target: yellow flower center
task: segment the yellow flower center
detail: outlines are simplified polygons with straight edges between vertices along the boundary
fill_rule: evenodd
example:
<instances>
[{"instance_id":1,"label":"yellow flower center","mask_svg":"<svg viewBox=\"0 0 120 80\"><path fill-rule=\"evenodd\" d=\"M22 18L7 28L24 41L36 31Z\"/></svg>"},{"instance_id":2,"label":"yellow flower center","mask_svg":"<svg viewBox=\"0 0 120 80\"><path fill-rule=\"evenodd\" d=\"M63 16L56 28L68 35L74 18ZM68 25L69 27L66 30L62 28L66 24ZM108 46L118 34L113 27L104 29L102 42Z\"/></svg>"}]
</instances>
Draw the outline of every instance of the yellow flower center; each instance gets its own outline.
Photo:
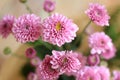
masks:
<instances>
[{"instance_id":1,"label":"yellow flower center","mask_svg":"<svg viewBox=\"0 0 120 80\"><path fill-rule=\"evenodd\" d=\"M61 24L59 22L55 25L57 26L55 27L58 32L61 28Z\"/></svg>"}]
</instances>

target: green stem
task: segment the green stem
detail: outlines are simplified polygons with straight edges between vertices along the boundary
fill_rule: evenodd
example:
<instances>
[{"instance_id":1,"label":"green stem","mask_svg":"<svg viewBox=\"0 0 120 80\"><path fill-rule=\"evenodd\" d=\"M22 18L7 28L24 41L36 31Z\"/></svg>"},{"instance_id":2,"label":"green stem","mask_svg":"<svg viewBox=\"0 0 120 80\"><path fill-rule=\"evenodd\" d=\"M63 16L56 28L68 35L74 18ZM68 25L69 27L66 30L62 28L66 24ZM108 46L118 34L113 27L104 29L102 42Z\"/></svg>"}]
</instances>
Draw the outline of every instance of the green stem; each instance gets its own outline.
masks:
<instances>
[{"instance_id":1,"label":"green stem","mask_svg":"<svg viewBox=\"0 0 120 80\"><path fill-rule=\"evenodd\" d=\"M25 3L26 8L29 13L33 13L31 8L26 4Z\"/></svg>"},{"instance_id":2,"label":"green stem","mask_svg":"<svg viewBox=\"0 0 120 80\"><path fill-rule=\"evenodd\" d=\"M79 41L81 37L85 31L89 26L92 21L90 20L85 26L85 27L81 33L77 35L79 36L76 37L78 37L75 42L75 46L78 42L79 44Z\"/></svg>"}]
</instances>

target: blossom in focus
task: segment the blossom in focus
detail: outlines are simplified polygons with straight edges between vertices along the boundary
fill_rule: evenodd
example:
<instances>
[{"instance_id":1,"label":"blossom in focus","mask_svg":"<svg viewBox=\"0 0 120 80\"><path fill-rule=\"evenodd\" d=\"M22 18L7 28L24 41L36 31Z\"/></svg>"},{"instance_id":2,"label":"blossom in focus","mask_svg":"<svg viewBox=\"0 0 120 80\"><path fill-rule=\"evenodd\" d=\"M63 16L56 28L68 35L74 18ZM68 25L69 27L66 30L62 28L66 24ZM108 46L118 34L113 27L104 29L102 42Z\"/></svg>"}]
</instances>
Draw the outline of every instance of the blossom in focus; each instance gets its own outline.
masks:
<instances>
[{"instance_id":1,"label":"blossom in focus","mask_svg":"<svg viewBox=\"0 0 120 80\"><path fill-rule=\"evenodd\" d=\"M46 12L50 12L54 11L55 7L55 2L51 0L44 0L43 8Z\"/></svg>"},{"instance_id":2,"label":"blossom in focus","mask_svg":"<svg viewBox=\"0 0 120 80\"><path fill-rule=\"evenodd\" d=\"M100 55L103 57L103 58L108 60L114 57L115 57L116 49L114 45L112 46L109 47L111 48L106 49L105 52Z\"/></svg>"},{"instance_id":3,"label":"blossom in focus","mask_svg":"<svg viewBox=\"0 0 120 80\"><path fill-rule=\"evenodd\" d=\"M89 7L90 8L85 11L85 12L92 21L98 25L103 26L109 26L109 21L110 17L107 12L107 11L104 6L96 3L90 3Z\"/></svg>"},{"instance_id":4,"label":"blossom in focus","mask_svg":"<svg viewBox=\"0 0 120 80\"><path fill-rule=\"evenodd\" d=\"M81 69L77 75L76 80L102 80L99 73L98 74L97 69L98 68L94 67L85 66L85 67Z\"/></svg>"},{"instance_id":5,"label":"blossom in focus","mask_svg":"<svg viewBox=\"0 0 120 80\"><path fill-rule=\"evenodd\" d=\"M66 43L70 43L76 36L76 32L78 31L78 26L76 24L75 25L71 19L69 19L66 17L60 14L56 13L54 14L53 14L49 17L44 20L43 23L44 27L43 25L42 32L43 32L42 35L42 39L47 42L51 43L51 44L59 46L59 47Z\"/></svg>"},{"instance_id":6,"label":"blossom in focus","mask_svg":"<svg viewBox=\"0 0 120 80\"><path fill-rule=\"evenodd\" d=\"M100 63L100 59L98 54L92 54L88 56L87 61L90 66L94 66L99 64Z\"/></svg>"},{"instance_id":7,"label":"blossom in focus","mask_svg":"<svg viewBox=\"0 0 120 80\"><path fill-rule=\"evenodd\" d=\"M37 77L37 75L35 73L31 72L30 72L27 77L27 80L38 80Z\"/></svg>"},{"instance_id":8,"label":"blossom in focus","mask_svg":"<svg viewBox=\"0 0 120 80\"><path fill-rule=\"evenodd\" d=\"M120 80L120 71L115 71L117 70L113 71L113 80Z\"/></svg>"},{"instance_id":9,"label":"blossom in focus","mask_svg":"<svg viewBox=\"0 0 120 80\"><path fill-rule=\"evenodd\" d=\"M51 56L47 55L46 55L42 63L37 67L36 71L37 77L38 75L38 80L56 80L59 76L59 71L53 68L52 69L52 64L49 62L52 60Z\"/></svg>"},{"instance_id":10,"label":"blossom in focus","mask_svg":"<svg viewBox=\"0 0 120 80\"><path fill-rule=\"evenodd\" d=\"M57 51L53 50L52 52L53 56L52 54L52 60L49 62L52 64L52 68L54 69L58 69L60 72L60 74L62 74L66 72L76 72L81 68L81 64L77 57L74 56L72 52L73 51Z\"/></svg>"},{"instance_id":11,"label":"blossom in focus","mask_svg":"<svg viewBox=\"0 0 120 80\"><path fill-rule=\"evenodd\" d=\"M37 16L34 14L25 14L19 17L19 18L15 20L15 23L12 29L14 35L17 40L18 41L23 43L30 42L35 42L33 41L38 40L41 34L41 19Z\"/></svg>"},{"instance_id":12,"label":"blossom in focus","mask_svg":"<svg viewBox=\"0 0 120 80\"><path fill-rule=\"evenodd\" d=\"M28 58L32 58L36 57L36 50L33 48L28 48L25 53Z\"/></svg>"},{"instance_id":13,"label":"blossom in focus","mask_svg":"<svg viewBox=\"0 0 120 80\"><path fill-rule=\"evenodd\" d=\"M108 50L110 46L111 48L113 45L111 38L103 32L97 32L92 34L91 34L89 38L89 47L93 49L91 49L91 54L96 54L96 53L100 54L105 52L107 48Z\"/></svg>"},{"instance_id":14,"label":"blossom in focus","mask_svg":"<svg viewBox=\"0 0 120 80\"><path fill-rule=\"evenodd\" d=\"M12 29L15 19L15 17L10 15L6 15L6 17L5 15L1 21L0 19L0 34L3 38L7 38L10 33L12 33Z\"/></svg>"}]
</instances>

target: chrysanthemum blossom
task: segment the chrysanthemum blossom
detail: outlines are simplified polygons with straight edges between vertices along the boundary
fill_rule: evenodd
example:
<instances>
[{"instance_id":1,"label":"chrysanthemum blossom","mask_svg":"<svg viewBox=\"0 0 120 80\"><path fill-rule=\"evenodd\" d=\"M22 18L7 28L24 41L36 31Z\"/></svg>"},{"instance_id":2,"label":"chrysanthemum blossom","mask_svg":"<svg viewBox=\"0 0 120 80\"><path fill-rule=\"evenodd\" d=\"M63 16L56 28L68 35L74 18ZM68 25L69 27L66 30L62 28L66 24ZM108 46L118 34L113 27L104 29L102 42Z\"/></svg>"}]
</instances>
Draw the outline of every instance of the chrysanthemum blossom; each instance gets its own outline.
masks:
<instances>
[{"instance_id":1,"label":"chrysanthemum blossom","mask_svg":"<svg viewBox=\"0 0 120 80\"><path fill-rule=\"evenodd\" d=\"M31 59L30 60L31 65L35 66L36 67L40 65L42 61L41 61L39 57L35 57Z\"/></svg>"},{"instance_id":2,"label":"chrysanthemum blossom","mask_svg":"<svg viewBox=\"0 0 120 80\"><path fill-rule=\"evenodd\" d=\"M43 8L46 12L50 12L54 11L55 7L55 2L51 0L44 0Z\"/></svg>"},{"instance_id":3,"label":"chrysanthemum blossom","mask_svg":"<svg viewBox=\"0 0 120 80\"><path fill-rule=\"evenodd\" d=\"M76 80L102 80L100 75L97 71L97 68L95 67L90 67L86 66L82 69L81 69L77 75Z\"/></svg>"},{"instance_id":4,"label":"chrysanthemum blossom","mask_svg":"<svg viewBox=\"0 0 120 80\"><path fill-rule=\"evenodd\" d=\"M90 54L87 59L88 64L91 66L95 66L99 64L100 63L100 59L98 54Z\"/></svg>"},{"instance_id":5,"label":"chrysanthemum blossom","mask_svg":"<svg viewBox=\"0 0 120 80\"><path fill-rule=\"evenodd\" d=\"M57 51L53 50L52 53L53 54L52 59L50 63L52 64L52 68L57 69L59 70L60 74L62 74L66 72L76 72L81 68L81 64L77 57L74 57L72 53L72 51Z\"/></svg>"},{"instance_id":6,"label":"chrysanthemum blossom","mask_svg":"<svg viewBox=\"0 0 120 80\"><path fill-rule=\"evenodd\" d=\"M59 71L55 69L52 68L52 64L49 62L52 60L51 56L47 55L46 54L45 58L42 63L38 66L36 71L38 78L38 80L56 80L59 76Z\"/></svg>"},{"instance_id":7,"label":"chrysanthemum blossom","mask_svg":"<svg viewBox=\"0 0 120 80\"><path fill-rule=\"evenodd\" d=\"M78 26L76 24L75 25L71 19L69 19L66 17L60 14L56 13L47 18L43 21L43 26L44 24L42 31L43 29L42 33L43 31L42 35L42 39L45 41L50 43L54 45L62 46L63 44L71 42L76 37L76 33L78 30Z\"/></svg>"},{"instance_id":8,"label":"chrysanthemum blossom","mask_svg":"<svg viewBox=\"0 0 120 80\"><path fill-rule=\"evenodd\" d=\"M32 58L36 57L36 50L33 48L31 47L27 49L25 53L28 58Z\"/></svg>"},{"instance_id":9,"label":"chrysanthemum blossom","mask_svg":"<svg viewBox=\"0 0 120 80\"><path fill-rule=\"evenodd\" d=\"M37 75L35 73L31 72L30 72L27 77L27 80L38 80L37 77Z\"/></svg>"},{"instance_id":10,"label":"chrysanthemum blossom","mask_svg":"<svg viewBox=\"0 0 120 80\"><path fill-rule=\"evenodd\" d=\"M109 47L109 48L105 50L105 52L100 55L103 57L103 58L108 60L114 57L115 57L116 49L114 45L112 46Z\"/></svg>"},{"instance_id":11,"label":"chrysanthemum blossom","mask_svg":"<svg viewBox=\"0 0 120 80\"><path fill-rule=\"evenodd\" d=\"M85 12L91 20L95 23L100 26L109 26L109 21L110 17L107 12L107 11L104 6L96 3L90 3L89 7L90 8L85 11Z\"/></svg>"},{"instance_id":12,"label":"chrysanthemum blossom","mask_svg":"<svg viewBox=\"0 0 120 80\"><path fill-rule=\"evenodd\" d=\"M5 15L1 21L0 19L0 34L3 38L7 38L10 33L12 33L12 28L14 23L15 17L10 15L6 15L6 17Z\"/></svg>"},{"instance_id":13,"label":"chrysanthemum blossom","mask_svg":"<svg viewBox=\"0 0 120 80\"><path fill-rule=\"evenodd\" d=\"M89 38L89 47L93 49L91 49L91 54L96 54L96 53L100 54L105 52L106 50L107 49L112 46L113 46L113 44L111 38L103 32L98 32L91 34Z\"/></svg>"},{"instance_id":14,"label":"chrysanthemum blossom","mask_svg":"<svg viewBox=\"0 0 120 80\"><path fill-rule=\"evenodd\" d=\"M34 41L39 39L41 32L41 19L37 16L34 14L25 14L21 16L17 19L15 21L14 27L12 29L14 35L17 40L18 41L23 43L30 42L34 42Z\"/></svg>"},{"instance_id":15,"label":"chrysanthemum blossom","mask_svg":"<svg viewBox=\"0 0 120 80\"><path fill-rule=\"evenodd\" d=\"M101 78L100 80L110 80L110 72L109 68L103 66L99 66L98 68L97 66L97 71L99 74Z\"/></svg>"},{"instance_id":16,"label":"chrysanthemum blossom","mask_svg":"<svg viewBox=\"0 0 120 80\"><path fill-rule=\"evenodd\" d=\"M120 71L115 70L114 72L113 70L113 80L120 80Z\"/></svg>"}]
</instances>

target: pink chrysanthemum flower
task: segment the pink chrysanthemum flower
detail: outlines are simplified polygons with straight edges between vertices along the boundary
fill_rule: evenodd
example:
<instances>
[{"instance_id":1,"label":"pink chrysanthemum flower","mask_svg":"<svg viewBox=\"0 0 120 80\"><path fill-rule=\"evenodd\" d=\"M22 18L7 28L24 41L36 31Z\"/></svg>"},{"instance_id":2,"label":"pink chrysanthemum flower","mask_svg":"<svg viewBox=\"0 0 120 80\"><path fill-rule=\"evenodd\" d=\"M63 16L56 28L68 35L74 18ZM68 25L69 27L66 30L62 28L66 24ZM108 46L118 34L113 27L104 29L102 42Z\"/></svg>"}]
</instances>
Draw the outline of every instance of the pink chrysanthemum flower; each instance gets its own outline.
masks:
<instances>
[{"instance_id":1,"label":"pink chrysanthemum flower","mask_svg":"<svg viewBox=\"0 0 120 80\"><path fill-rule=\"evenodd\" d=\"M46 12L50 12L54 11L55 7L55 2L51 0L44 0L44 2L43 7Z\"/></svg>"},{"instance_id":2,"label":"pink chrysanthemum flower","mask_svg":"<svg viewBox=\"0 0 120 80\"><path fill-rule=\"evenodd\" d=\"M36 71L38 78L38 80L55 80L59 77L59 73L58 70L52 68L52 64L49 62L52 60L51 56L47 55L46 54L45 58L41 64L37 67L37 71Z\"/></svg>"},{"instance_id":3,"label":"pink chrysanthemum flower","mask_svg":"<svg viewBox=\"0 0 120 80\"><path fill-rule=\"evenodd\" d=\"M102 80L98 72L97 73L97 68L95 67L89 67L87 66L85 67L79 71L79 73L77 75L76 80Z\"/></svg>"},{"instance_id":4,"label":"pink chrysanthemum flower","mask_svg":"<svg viewBox=\"0 0 120 80\"><path fill-rule=\"evenodd\" d=\"M36 50L33 48L31 47L27 49L25 53L28 58L32 58L36 57Z\"/></svg>"},{"instance_id":5,"label":"pink chrysanthemum flower","mask_svg":"<svg viewBox=\"0 0 120 80\"><path fill-rule=\"evenodd\" d=\"M100 63L100 59L98 54L92 54L88 56L87 61L90 66L94 66L99 64Z\"/></svg>"},{"instance_id":6,"label":"pink chrysanthemum flower","mask_svg":"<svg viewBox=\"0 0 120 80\"><path fill-rule=\"evenodd\" d=\"M0 19L0 34L3 38L7 38L10 33L12 33L12 29L15 18L13 17L15 16L7 15L6 16L5 15L1 21Z\"/></svg>"},{"instance_id":7,"label":"pink chrysanthemum flower","mask_svg":"<svg viewBox=\"0 0 120 80\"><path fill-rule=\"evenodd\" d=\"M88 15L90 19L98 25L103 26L109 26L109 21L110 17L107 12L107 11L104 6L96 3L90 3L89 8L90 9L88 9L84 12Z\"/></svg>"},{"instance_id":8,"label":"pink chrysanthemum flower","mask_svg":"<svg viewBox=\"0 0 120 80\"><path fill-rule=\"evenodd\" d=\"M72 53L72 51L57 51L53 50L52 53L53 54L51 62L52 66L52 68L57 69L61 72L59 73L62 74L66 72L76 72L80 69L81 65L80 60L79 62L78 58L74 57Z\"/></svg>"},{"instance_id":9,"label":"pink chrysanthemum flower","mask_svg":"<svg viewBox=\"0 0 120 80\"><path fill-rule=\"evenodd\" d=\"M23 42L21 43L31 42L29 41L34 42L36 40L38 40L40 36L41 32L40 29L41 31L41 19L37 16L33 14L27 14L20 16L16 21L15 19L15 23L13 28L12 29L13 32L15 37L17 40L18 41Z\"/></svg>"},{"instance_id":10,"label":"pink chrysanthemum flower","mask_svg":"<svg viewBox=\"0 0 120 80\"><path fill-rule=\"evenodd\" d=\"M31 65L35 66L36 67L40 65L42 61L41 61L39 57L35 57L30 60Z\"/></svg>"},{"instance_id":11,"label":"pink chrysanthemum flower","mask_svg":"<svg viewBox=\"0 0 120 80\"><path fill-rule=\"evenodd\" d=\"M54 14L44 20L43 23L44 27L43 25L43 30L42 39L47 42L51 43L55 45L61 46L65 43L67 42L68 43L72 41L76 37L76 33L78 29L78 26L72 22L72 20L67 18L67 17L64 16L60 14L55 13L57 14Z\"/></svg>"},{"instance_id":12,"label":"pink chrysanthemum flower","mask_svg":"<svg viewBox=\"0 0 120 80\"><path fill-rule=\"evenodd\" d=\"M113 71L113 80L120 80L120 71L115 71L117 70Z\"/></svg>"},{"instance_id":13,"label":"pink chrysanthemum flower","mask_svg":"<svg viewBox=\"0 0 120 80\"><path fill-rule=\"evenodd\" d=\"M38 80L37 77L37 75L35 73L31 72L30 72L27 77L27 80Z\"/></svg>"},{"instance_id":14,"label":"pink chrysanthemum flower","mask_svg":"<svg viewBox=\"0 0 120 80\"><path fill-rule=\"evenodd\" d=\"M115 57L116 49L114 45L112 46L109 47L111 48L106 49L105 52L100 55L103 57L103 58L108 60L114 57Z\"/></svg>"},{"instance_id":15,"label":"pink chrysanthemum flower","mask_svg":"<svg viewBox=\"0 0 120 80\"><path fill-rule=\"evenodd\" d=\"M92 48L91 53L92 54L98 53L99 54L104 53L106 49L107 49L111 46L113 45L112 42L111 38L103 32L95 32L97 33L92 33L94 34L90 35L89 40L89 47Z\"/></svg>"},{"instance_id":16,"label":"pink chrysanthemum flower","mask_svg":"<svg viewBox=\"0 0 120 80\"><path fill-rule=\"evenodd\" d=\"M110 73L109 68L102 66L98 67L97 66L97 71L99 74L101 78L100 80L110 80Z\"/></svg>"}]
</instances>

